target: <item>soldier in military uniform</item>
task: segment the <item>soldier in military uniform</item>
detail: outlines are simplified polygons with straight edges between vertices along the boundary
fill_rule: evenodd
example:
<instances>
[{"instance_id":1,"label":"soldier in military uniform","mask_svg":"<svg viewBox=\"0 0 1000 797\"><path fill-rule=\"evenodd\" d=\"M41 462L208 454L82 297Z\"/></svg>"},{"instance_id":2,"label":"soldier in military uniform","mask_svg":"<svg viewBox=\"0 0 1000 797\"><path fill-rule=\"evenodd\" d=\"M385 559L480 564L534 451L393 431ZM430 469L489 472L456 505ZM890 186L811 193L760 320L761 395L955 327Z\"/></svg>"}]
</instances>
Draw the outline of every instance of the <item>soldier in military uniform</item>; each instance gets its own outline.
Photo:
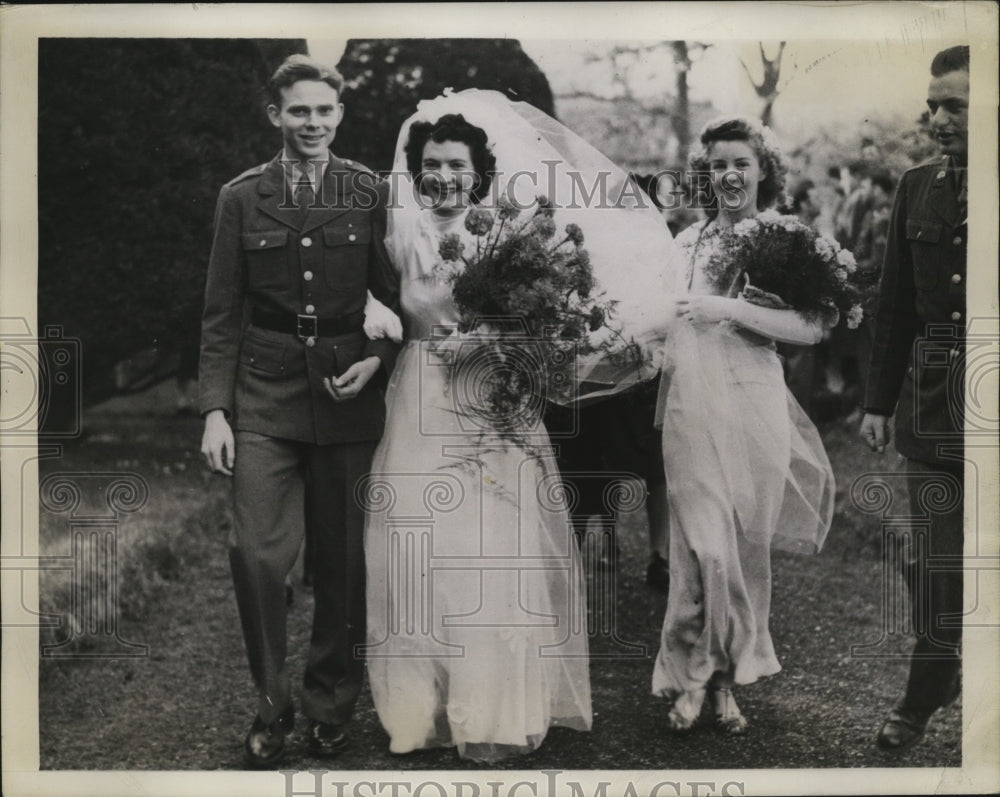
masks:
<instances>
[{"instance_id":1,"label":"soldier in military uniform","mask_svg":"<svg viewBox=\"0 0 1000 797\"><path fill-rule=\"evenodd\" d=\"M963 503L964 350L966 313L967 178L969 74L969 47L956 47L940 52L933 60L927 101L932 129L944 156L905 172L898 186L891 215L883 273L879 288L874 344L860 432L872 450L883 451L890 439L889 417L895 409L895 447L905 458L912 516L930 519L927 534L921 530L901 554L917 639L911 658L908 684L902 701L890 712L877 737L878 747L890 751L904 750L922 738L933 712L955 700L960 691L960 653L962 597ZM928 488L938 488L943 499L927 502Z\"/></svg>"},{"instance_id":2,"label":"soldier in military uniform","mask_svg":"<svg viewBox=\"0 0 1000 797\"><path fill-rule=\"evenodd\" d=\"M343 113L340 74L303 56L292 56L275 72L269 84L268 118L282 132L284 148L271 162L249 170L224 186L218 200L203 319L200 370L200 410L206 419L202 451L213 470L233 476L234 524L230 540L230 559L250 669L259 692L258 713L244 743L248 766L272 767L281 757L295 717L286 658L285 578L293 566L303 541L305 504L309 500L315 603L313 630L302 692L302 709L308 721L309 747L315 755L334 755L347 744L344 731L363 683L364 664L354 647L365 642L363 534L364 512L354 494L356 482L369 471L375 446L382 433L385 413L381 387L398 351L393 341L368 339L362 332L367 291L389 308L398 308L398 283L384 248L387 189L366 167L335 156L329 148Z\"/></svg>"}]
</instances>

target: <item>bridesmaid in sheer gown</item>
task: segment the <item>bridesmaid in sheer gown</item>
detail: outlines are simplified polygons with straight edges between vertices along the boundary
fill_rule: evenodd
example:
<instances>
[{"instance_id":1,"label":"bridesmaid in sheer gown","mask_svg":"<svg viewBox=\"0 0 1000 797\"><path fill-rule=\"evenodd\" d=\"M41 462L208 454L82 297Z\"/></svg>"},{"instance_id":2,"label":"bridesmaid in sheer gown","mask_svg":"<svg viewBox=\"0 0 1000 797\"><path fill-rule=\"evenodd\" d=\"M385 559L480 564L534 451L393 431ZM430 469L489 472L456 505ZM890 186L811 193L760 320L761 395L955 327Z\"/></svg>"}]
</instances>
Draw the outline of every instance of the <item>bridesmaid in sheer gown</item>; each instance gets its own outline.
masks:
<instances>
[{"instance_id":1,"label":"bridesmaid in sheer gown","mask_svg":"<svg viewBox=\"0 0 1000 797\"><path fill-rule=\"evenodd\" d=\"M747 684L780 671L769 631L772 544L795 550L818 550L829 528L833 507L833 474L818 433L786 388L774 341L811 345L820 339L824 327L791 310L765 308L726 295L728 287L714 284L704 270L724 230L772 205L783 189L785 167L767 129L739 116L708 124L701 136L702 151L692 159L692 169L710 172L713 202L706 221L694 224L676 238L689 267L676 286L676 318L668 335L660 407L670 514L670 592L652 684L653 693L673 700L668 720L672 730L688 731L700 715L706 696L710 696L717 727L728 733L743 733L747 723L733 697L732 686Z\"/></svg>"}]
</instances>

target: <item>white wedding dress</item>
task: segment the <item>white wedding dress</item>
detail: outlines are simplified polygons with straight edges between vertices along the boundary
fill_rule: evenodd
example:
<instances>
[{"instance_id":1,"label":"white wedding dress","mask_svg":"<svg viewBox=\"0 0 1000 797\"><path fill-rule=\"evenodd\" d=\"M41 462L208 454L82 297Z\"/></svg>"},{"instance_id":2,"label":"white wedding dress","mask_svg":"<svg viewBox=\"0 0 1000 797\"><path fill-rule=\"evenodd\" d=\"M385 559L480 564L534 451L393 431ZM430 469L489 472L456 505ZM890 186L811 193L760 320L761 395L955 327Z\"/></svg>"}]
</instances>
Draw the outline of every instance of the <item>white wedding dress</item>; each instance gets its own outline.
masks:
<instances>
[{"instance_id":1,"label":"white wedding dress","mask_svg":"<svg viewBox=\"0 0 1000 797\"><path fill-rule=\"evenodd\" d=\"M787 390L773 342L728 323L676 322L667 340L660 412L670 517L670 592L652 684L653 694L669 697L705 686L714 675L729 683L748 684L780 670L769 631L772 547L807 552L820 550L833 514L834 477L817 430ZM700 235L702 223L691 226L675 239L688 263L687 275L680 274L676 294L720 293L707 282L703 270L719 241L713 225Z\"/></svg>"},{"instance_id":2,"label":"white wedding dress","mask_svg":"<svg viewBox=\"0 0 1000 797\"><path fill-rule=\"evenodd\" d=\"M589 731L592 720L582 573L547 436L542 428L532 435L532 450L479 433L456 384L448 384L445 358L427 341L434 327L459 321L449 287L432 273L440 237L444 232L463 232L463 216L442 227L428 210L413 218L417 228L406 233L406 251L390 251L401 276L401 301L407 341L397 361L387 392L387 422L367 488L369 510L365 538L368 616L367 665L374 703L394 753L439 746L456 746L461 756L487 762L538 748L551 725Z\"/></svg>"}]
</instances>

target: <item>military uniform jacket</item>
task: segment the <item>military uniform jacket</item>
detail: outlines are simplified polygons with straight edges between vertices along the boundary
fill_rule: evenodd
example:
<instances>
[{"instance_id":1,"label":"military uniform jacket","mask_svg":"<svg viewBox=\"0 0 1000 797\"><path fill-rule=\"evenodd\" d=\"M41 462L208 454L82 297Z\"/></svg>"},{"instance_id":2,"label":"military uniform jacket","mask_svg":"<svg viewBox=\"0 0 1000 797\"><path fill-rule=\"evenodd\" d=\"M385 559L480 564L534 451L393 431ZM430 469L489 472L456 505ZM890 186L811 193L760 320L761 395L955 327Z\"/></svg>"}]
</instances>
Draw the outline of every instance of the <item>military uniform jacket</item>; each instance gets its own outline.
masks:
<instances>
[{"instance_id":1,"label":"military uniform jacket","mask_svg":"<svg viewBox=\"0 0 1000 797\"><path fill-rule=\"evenodd\" d=\"M323 388L322 378L339 375L355 362L370 355L379 356L386 371L390 371L399 347L388 340L370 341L359 331L308 340L289 332L261 329L251 324L254 308L294 319L295 314L311 314L323 319L363 318L367 290L398 313L398 281L384 247L388 187L363 166L331 155L315 200L307 211L296 208L280 156L237 177L222 188L217 205L202 327L199 404L202 414L219 407L232 417L233 428L286 439L321 444L378 440L383 430L385 408L377 376L355 399L336 403Z\"/></svg>"},{"instance_id":2,"label":"military uniform jacket","mask_svg":"<svg viewBox=\"0 0 1000 797\"><path fill-rule=\"evenodd\" d=\"M958 174L946 157L907 170L900 181L893 204L876 314L876 330L864 405L865 411L889 416L895 410L895 437L897 450L910 459L931 463L955 460L942 455L942 444L956 454L962 450L964 419L964 347L966 324L966 274L967 230L966 209L960 199Z\"/></svg>"}]
</instances>

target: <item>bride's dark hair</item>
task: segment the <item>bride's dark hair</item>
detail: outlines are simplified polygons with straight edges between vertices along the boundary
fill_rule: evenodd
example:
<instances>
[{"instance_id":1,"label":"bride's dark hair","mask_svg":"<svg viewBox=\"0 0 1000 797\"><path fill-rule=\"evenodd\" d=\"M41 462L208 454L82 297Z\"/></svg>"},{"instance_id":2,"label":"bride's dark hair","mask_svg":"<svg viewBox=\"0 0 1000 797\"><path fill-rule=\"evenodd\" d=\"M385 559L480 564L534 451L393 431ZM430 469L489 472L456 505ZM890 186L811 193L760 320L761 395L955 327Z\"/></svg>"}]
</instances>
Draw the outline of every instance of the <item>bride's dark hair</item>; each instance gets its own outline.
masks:
<instances>
[{"instance_id":1,"label":"bride's dark hair","mask_svg":"<svg viewBox=\"0 0 1000 797\"><path fill-rule=\"evenodd\" d=\"M418 184L421 178L424 146L430 141L437 143L448 141L454 141L466 144L469 148L473 167L477 176L476 183L470 193L471 198L478 203L488 194L496 168L496 160L488 146L488 137L485 131L467 122L461 114L448 114L441 117L435 122L414 122L411 126L405 148L407 167L411 175Z\"/></svg>"},{"instance_id":2,"label":"bride's dark hair","mask_svg":"<svg viewBox=\"0 0 1000 797\"><path fill-rule=\"evenodd\" d=\"M701 149L689 156L690 173L709 172L709 151L713 143L724 141L743 141L753 149L766 176L759 184L757 199L757 210L764 210L776 204L783 195L788 168L772 130L757 121L743 116L729 116L716 119L706 124L700 135ZM711 186L695 183L691 188L696 192L707 187L707 197L702 193L703 207L710 219L718 214L717 201Z\"/></svg>"}]
</instances>

